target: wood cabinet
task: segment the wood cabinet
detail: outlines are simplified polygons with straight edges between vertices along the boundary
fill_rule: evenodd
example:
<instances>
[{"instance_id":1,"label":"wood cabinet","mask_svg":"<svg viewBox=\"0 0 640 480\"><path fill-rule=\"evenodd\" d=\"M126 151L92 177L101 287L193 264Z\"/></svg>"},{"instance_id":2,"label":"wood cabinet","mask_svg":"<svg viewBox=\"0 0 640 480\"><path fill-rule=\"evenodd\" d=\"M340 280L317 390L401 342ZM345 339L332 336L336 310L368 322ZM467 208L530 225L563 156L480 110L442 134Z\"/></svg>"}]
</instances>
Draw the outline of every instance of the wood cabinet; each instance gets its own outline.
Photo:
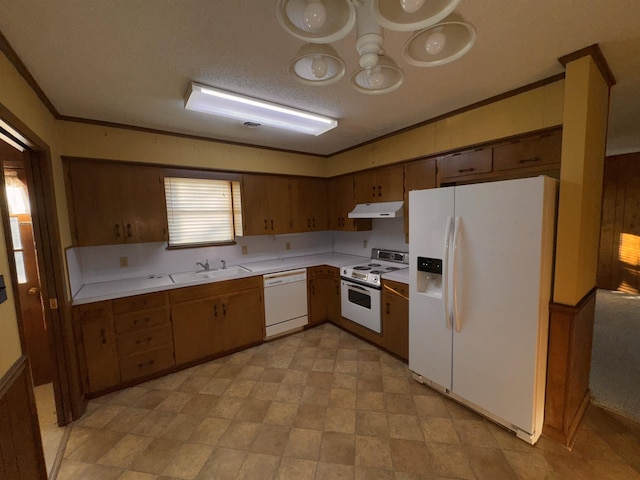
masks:
<instances>
[{"instance_id":1,"label":"wood cabinet","mask_svg":"<svg viewBox=\"0 0 640 480\"><path fill-rule=\"evenodd\" d=\"M492 171L492 165L493 151L490 147L481 149L456 153L441 158L440 165L440 183L448 182L457 179Z\"/></svg>"},{"instance_id":2,"label":"wood cabinet","mask_svg":"<svg viewBox=\"0 0 640 480\"><path fill-rule=\"evenodd\" d=\"M352 211L355 205L354 186L354 175L345 175L332 178L329 182L328 191L329 213L329 227L331 230L348 231L356 231L371 230L372 226L371 219L348 219L348 213Z\"/></svg>"},{"instance_id":3,"label":"wood cabinet","mask_svg":"<svg viewBox=\"0 0 640 480\"><path fill-rule=\"evenodd\" d=\"M292 220L290 179L286 177L259 175L243 175L242 181L243 230L245 235L281 234L292 232Z\"/></svg>"},{"instance_id":4,"label":"wood cabinet","mask_svg":"<svg viewBox=\"0 0 640 480\"><path fill-rule=\"evenodd\" d=\"M363 172L355 173L354 178L355 203L368 203L388 201L402 201L404 188L404 170L402 165L396 166L379 168Z\"/></svg>"},{"instance_id":5,"label":"wood cabinet","mask_svg":"<svg viewBox=\"0 0 640 480\"><path fill-rule=\"evenodd\" d=\"M407 239L408 244L409 224L409 191L414 190L430 189L436 187L436 157L427 159L416 161L405 164L404 191L404 233Z\"/></svg>"},{"instance_id":6,"label":"wood cabinet","mask_svg":"<svg viewBox=\"0 0 640 480\"><path fill-rule=\"evenodd\" d=\"M174 365L173 338L170 319L167 294L161 292L123 298L111 301L99 302L73 307L74 319L79 327L81 339L81 369L84 373L83 383L86 391L92 393L116 386L122 382L147 376L156 372L169 369Z\"/></svg>"},{"instance_id":7,"label":"wood cabinet","mask_svg":"<svg viewBox=\"0 0 640 480\"><path fill-rule=\"evenodd\" d=\"M340 296L339 269L334 267L323 265L309 268L307 273L308 281L308 298L309 326L314 326L329 320L334 321L340 313Z\"/></svg>"},{"instance_id":8,"label":"wood cabinet","mask_svg":"<svg viewBox=\"0 0 640 480\"><path fill-rule=\"evenodd\" d=\"M291 178L292 230L295 233L301 232L320 231L327 230L328 226L327 196L328 190L327 181L323 179L309 178Z\"/></svg>"},{"instance_id":9,"label":"wood cabinet","mask_svg":"<svg viewBox=\"0 0 640 480\"><path fill-rule=\"evenodd\" d=\"M409 324L409 289L407 284L388 280L384 280L382 294L382 331L383 345L385 349L395 354L404 360L408 360Z\"/></svg>"},{"instance_id":10,"label":"wood cabinet","mask_svg":"<svg viewBox=\"0 0 640 480\"><path fill-rule=\"evenodd\" d=\"M217 355L261 342L264 337L264 303L261 277L251 277L246 279L231 280L175 290L170 293L176 363L180 365Z\"/></svg>"},{"instance_id":11,"label":"wood cabinet","mask_svg":"<svg viewBox=\"0 0 640 480\"><path fill-rule=\"evenodd\" d=\"M519 139L512 142L494 147L493 152L493 170L497 172L502 171L555 164L560 163L561 153L561 136L560 132L555 132L541 137L525 139Z\"/></svg>"},{"instance_id":12,"label":"wood cabinet","mask_svg":"<svg viewBox=\"0 0 640 480\"><path fill-rule=\"evenodd\" d=\"M65 162L67 170L67 184L70 215L75 245L84 246L130 243L158 242L167 240L166 211L162 168L125 165L107 162L86 160L70 160Z\"/></svg>"}]
</instances>

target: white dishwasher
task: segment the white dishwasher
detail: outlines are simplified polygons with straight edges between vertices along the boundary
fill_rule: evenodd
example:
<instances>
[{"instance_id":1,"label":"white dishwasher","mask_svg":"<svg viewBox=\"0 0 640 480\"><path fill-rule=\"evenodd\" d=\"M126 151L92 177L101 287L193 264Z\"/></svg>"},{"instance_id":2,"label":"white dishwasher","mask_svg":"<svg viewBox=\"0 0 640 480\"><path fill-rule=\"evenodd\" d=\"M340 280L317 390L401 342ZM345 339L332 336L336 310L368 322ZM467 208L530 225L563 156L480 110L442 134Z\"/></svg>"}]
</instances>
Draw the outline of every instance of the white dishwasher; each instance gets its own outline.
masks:
<instances>
[{"instance_id":1,"label":"white dishwasher","mask_svg":"<svg viewBox=\"0 0 640 480\"><path fill-rule=\"evenodd\" d=\"M306 269L293 270L263 275L266 333L266 338L270 338L304 326L308 324L307 289L307 280Z\"/></svg>"}]
</instances>

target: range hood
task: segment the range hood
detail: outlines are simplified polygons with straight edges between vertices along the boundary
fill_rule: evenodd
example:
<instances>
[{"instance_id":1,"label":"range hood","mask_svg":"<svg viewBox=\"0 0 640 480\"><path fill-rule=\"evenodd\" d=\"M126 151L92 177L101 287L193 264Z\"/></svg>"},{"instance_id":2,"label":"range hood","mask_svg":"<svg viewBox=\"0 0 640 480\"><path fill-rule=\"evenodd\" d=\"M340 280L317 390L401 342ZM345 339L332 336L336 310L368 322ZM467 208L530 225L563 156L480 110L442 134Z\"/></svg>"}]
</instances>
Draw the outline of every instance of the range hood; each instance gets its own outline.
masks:
<instances>
[{"instance_id":1,"label":"range hood","mask_svg":"<svg viewBox=\"0 0 640 480\"><path fill-rule=\"evenodd\" d=\"M403 216L403 201L395 201L393 202L381 202L373 203L357 204L353 210L348 214L348 218L356 218L354 219L363 218L397 218Z\"/></svg>"}]
</instances>

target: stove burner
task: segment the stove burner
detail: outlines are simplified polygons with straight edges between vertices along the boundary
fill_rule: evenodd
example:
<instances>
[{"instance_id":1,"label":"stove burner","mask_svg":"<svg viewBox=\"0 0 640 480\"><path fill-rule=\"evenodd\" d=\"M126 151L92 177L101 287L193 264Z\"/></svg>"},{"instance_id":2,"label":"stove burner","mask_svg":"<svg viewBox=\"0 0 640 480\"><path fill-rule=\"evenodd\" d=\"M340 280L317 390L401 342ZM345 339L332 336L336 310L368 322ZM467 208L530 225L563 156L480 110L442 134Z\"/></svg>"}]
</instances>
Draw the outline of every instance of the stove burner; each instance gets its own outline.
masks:
<instances>
[{"instance_id":1,"label":"stove burner","mask_svg":"<svg viewBox=\"0 0 640 480\"><path fill-rule=\"evenodd\" d=\"M382 274L385 272L381 270L373 270L370 272L368 273L375 274Z\"/></svg>"},{"instance_id":2,"label":"stove burner","mask_svg":"<svg viewBox=\"0 0 640 480\"><path fill-rule=\"evenodd\" d=\"M382 264L375 263L371 263L367 265L370 267L380 267L381 265Z\"/></svg>"},{"instance_id":3,"label":"stove burner","mask_svg":"<svg viewBox=\"0 0 640 480\"><path fill-rule=\"evenodd\" d=\"M363 271L367 271L372 269L368 266L356 266L352 268L354 269L353 270Z\"/></svg>"}]
</instances>

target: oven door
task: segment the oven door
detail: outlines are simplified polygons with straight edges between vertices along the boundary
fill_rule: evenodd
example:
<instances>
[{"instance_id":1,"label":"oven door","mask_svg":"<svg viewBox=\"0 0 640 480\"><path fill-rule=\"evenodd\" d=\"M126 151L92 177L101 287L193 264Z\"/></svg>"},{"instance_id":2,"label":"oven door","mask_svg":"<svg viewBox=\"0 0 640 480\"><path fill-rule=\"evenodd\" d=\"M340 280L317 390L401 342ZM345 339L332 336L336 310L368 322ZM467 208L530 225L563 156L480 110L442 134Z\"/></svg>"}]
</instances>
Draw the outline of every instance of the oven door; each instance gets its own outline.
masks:
<instances>
[{"instance_id":1,"label":"oven door","mask_svg":"<svg viewBox=\"0 0 640 480\"><path fill-rule=\"evenodd\" d=\"M341 281L341 315L346 318L371 330L377 333L381 333L381 291L377 289L343 279Z\"/></svg>"}]
</instances>

